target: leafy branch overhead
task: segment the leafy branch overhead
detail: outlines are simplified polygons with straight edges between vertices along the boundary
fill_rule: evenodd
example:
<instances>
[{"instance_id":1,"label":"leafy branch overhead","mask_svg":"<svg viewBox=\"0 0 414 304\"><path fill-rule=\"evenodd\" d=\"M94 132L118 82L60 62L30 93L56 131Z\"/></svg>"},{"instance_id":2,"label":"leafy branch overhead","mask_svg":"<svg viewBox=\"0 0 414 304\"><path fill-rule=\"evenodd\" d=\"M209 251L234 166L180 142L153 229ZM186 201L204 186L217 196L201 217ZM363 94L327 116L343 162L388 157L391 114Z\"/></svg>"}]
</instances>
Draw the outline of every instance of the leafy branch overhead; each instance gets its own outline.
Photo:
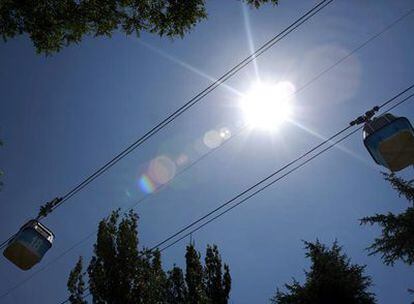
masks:
<instances>
[{"instance_id":1,"label":"leafy branch overhead","mask_svg":"<svg viewBox=\"0 0 414 304\"><path fill-rule=\"evenodd\" d=\"M182 37L187 33L199 22L207 18L207 14L204 0L125 0L121 1L115 0L64 0L30 1L2 0L0 4L0 34L5 42L18 35L27 34L32 41L38 53L52 54L59 51L66 46L79 43L86 36L110 36L117 32L122 32L128 35L133 34L139 35L143 31L169 37ZM265 3L277 4L279 0L243 0L253 7L258 8Z\"/></svg>"}]
</instances>

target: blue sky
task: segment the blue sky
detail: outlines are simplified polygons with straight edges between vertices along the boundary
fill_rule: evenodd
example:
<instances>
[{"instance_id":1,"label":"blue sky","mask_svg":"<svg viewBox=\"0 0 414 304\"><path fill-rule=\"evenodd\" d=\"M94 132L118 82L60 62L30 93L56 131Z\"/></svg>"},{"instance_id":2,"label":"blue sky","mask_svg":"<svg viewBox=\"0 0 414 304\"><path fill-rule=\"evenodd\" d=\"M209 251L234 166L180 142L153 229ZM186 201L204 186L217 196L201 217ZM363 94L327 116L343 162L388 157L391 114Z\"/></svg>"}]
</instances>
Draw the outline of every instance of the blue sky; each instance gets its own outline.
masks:
<instances>
[{"instance_id":1,"label":"blue sky","mask_svg":"<svg viewBox=\"0 0 414 304\"><path fill-rule=\"evenodd\" d=\"M251 46L259 46L313 6L315 1L282 1L279 7L265 6L258 11L244 8L239 1L229 1L208 1L209 19L198 25L185 39L172 41L145 34L139 39L119 34L110 39L85 39L80 45L70 47L51 57L37 56L30 41L24 36L0 45L1 137L6 144L0 151L0 167L6 172L4 189L0 194L0 238L4 239L17 230L20 225L35 215L41 204L64 193L171 112L208 85L211 81L205 76L218 77L250 53ZM373 277L373 289L380 303L408 303L410 297L406 290L414 284L413 270L399 263L392 267L384 266L378 256L368 257L365 249L379 232L376 228L359 226L358 219L377 212L400 211L407 207L407 202L398 198L380 175L381 168L374 165L358 134L345 142L340 149L334 149L192 236L201 252L207 243L217 243L224 260L230 264L233 281L231 303L266 303L276 289L295 277L301 281L309 264L304 257L302 240L320 240L329 244L337 238L354 262L367 265L366 272ZM90 257L93 237L58 259L60 254L94 230L99 220L116 207L127 207L145 195L138 183L152 159L162 155L177 161L183 153L191 162L209 150L203 143L205 132L226 128L234 133L243 121L238 95L233 91L245 92L257 78L274 83L287 79L299 88L313 77L412 8L411 0L379 1L336 0L308 23L258 59L257 70L251 65L235 76L224 86L218 89L94 183L58 209L43 222L56 233L56 241L41 263L28 272L21 272L3 258L0 263L0 295L35 273L31 279L1 299L1 303L58 303L66 298L66 279L78 256ZM138 206L141 245L150 247L170 234L238 193L319 142L319 138L287 121L275 132L252 130L243 132ZM412 33L414 19L411 15L295 96L293 120L322 136L327 136L344 127L349 121L410 85L414 82ZM186 240L163 253L165 268L183 264ZM414 103L407 102L394 112L414 120ZM177 164L176 173L183 168Z\"/></svg>"}]
</instances>

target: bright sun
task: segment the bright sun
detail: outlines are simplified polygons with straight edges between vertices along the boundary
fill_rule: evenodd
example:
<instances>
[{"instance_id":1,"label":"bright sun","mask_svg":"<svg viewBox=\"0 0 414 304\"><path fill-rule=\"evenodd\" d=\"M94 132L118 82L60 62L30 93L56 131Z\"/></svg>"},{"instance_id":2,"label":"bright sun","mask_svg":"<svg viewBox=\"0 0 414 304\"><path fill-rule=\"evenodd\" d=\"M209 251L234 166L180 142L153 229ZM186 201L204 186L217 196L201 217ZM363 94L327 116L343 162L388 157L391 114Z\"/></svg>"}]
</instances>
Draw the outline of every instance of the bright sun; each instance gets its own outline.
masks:
<instances>
[{"instance_id":1,"label":"bright sun","mask_svg":"<svg viewBox=\"0 0 414 304\"><path fill-rule=\"evenodd\" d=\"M290 101L295 91L295 86L290 82L284 81L273 85L260 83L255 84L241 100L241 105L247 124L253 127L262 129L271 130L276 128L283 122L289 119L289 118L292 113L292 109Z\"/></svg>"}]
</instances>

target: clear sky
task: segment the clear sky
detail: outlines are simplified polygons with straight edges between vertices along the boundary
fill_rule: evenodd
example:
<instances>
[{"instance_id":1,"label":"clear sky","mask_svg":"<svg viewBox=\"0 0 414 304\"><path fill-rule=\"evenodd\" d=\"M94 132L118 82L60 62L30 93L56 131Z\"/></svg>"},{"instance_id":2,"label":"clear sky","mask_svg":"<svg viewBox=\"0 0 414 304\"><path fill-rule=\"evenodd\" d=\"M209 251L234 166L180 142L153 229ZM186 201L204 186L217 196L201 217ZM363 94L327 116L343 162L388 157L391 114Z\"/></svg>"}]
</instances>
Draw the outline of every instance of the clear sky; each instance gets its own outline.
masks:
<instances>
[{"instance_id":1,"label":"clear sky","mask_svg":"<svg viewBox=\"0 0 414 304\"><path fill-rule=\"evenodd\" d=\"M25 36L0 44L0 135L6 144L0 151L0 166L5 172L5 188L0 194L0 238L5 239L36 214L40 205L64 193L159 121L210 83L209 77L217 77L250 53L251 48L262 44L314 5L315 1L281 1L279 7L264 6L261 10L248 10L237 0L218 1L210 0L208 6L209 18L183 39L174 41L144 34L139 39L118 34L111 39L85 39L80 45L70 47L51 57L36 55L30 41ZM161 156L175 162L167 172L170 178L210 149L205 144L206 132L225 128L234 134L243 121L238 92L245 93L258 77L267 82L289 81L299 88L319 73L413 7L412 0L336 0L308 23L273 48L219 89L113 168L89 187L59 208L43 222L56 233L56 241L41 263L28 272L22 272L4 259L0 258L0 295L30 277L26 282L1 299L0 303L58 303L67 297L66 280L79 255L90 257L94 238L89 239L60 258L61 253L93 231L100 220L116 207L128 207L146 194L140 181L152 160ZM317 238L329 244L337 239L354 262L367 265L366 271L372 278L379 303L409 303L410 297L406 289L414 286L413 270L399 263L392 267L385 266L378 256L368 257L365 249L379 232L375 227L361 227L357 219L379 212L400 211L407 207L407 202L397 197L380 175L381 168L375 165L366 151L358 134L336 148L193 235L198 249L204 251L206 243L217 243L224 261L229 262L233 279L231 303L266 303L276 289L296 277L300 282L309 263L304 257L302 240L312 241ZM392 96L414 82L414 41L412 37L414 19L411 15L294 97L292 120L297 123L284 122L276 131L251 130L243 132L162 189L152 194L136 208L140 216L140 245L149 247L233 196L321 141L316 134L327 136L344 127L352 119ZM164 266L183 265L187 239L163 253ZM394 112L414 120L414 102L407 102ZM206 140L211 148L216 141Z\"/></svg>"}]
</instances>

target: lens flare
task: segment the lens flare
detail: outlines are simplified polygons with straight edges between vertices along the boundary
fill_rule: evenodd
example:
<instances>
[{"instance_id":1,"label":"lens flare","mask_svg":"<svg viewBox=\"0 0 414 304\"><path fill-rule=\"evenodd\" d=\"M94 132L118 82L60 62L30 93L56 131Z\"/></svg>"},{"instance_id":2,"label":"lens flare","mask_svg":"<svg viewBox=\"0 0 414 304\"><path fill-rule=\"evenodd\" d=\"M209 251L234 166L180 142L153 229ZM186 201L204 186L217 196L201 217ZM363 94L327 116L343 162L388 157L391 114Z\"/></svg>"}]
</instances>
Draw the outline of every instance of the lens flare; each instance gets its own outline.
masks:
<instances>
[{"instance_id":1,"label":"lens flare","mask_svg":"<svg viewBox=\"0 0 414 304\"><path fill-rule=\"evenodd\" d=\"M258 83L252 87L252 88L244 97L241 102L241 106L246 120L249 125L257 128L270 130L278 127L283 122L288 119L292 113L292 109L290 101L295 91L295 88L293 84L287 81L283 81L275 85L271 85L262 83Z\"/></svg>"},{"instance_id":2,"label":"lens flare","mask_svg":"<svg viewBox=\"0 0 414 304\"><path fill-rule=\"evenodd\" d=\"M182 166L188 163L189 162L189 158L188 157L186 154L182 153L183 154L180 154L177 158L175 162L176 162L177 166Z\"/></svg>"},{"instance_id":3,"label":"lens flare","mask_svg":"<svg viewBox=\"0 0 414 304\"><path fill-rule=\"evenodd\" d=\"M143 192L148 193L152 193L156 190L156 186L155 184L148 175L144 174L140 177L140 178L138 182L139 186Z\"/></svg>"},{"instance_id":4,"label":"lens flare","mask_svg":"<svg viewBox=\"0 0 414 304\"><path fill-rule=\"evenodd\" d=\"M216 147L220 146L223 140L223 139L218 131L214 130L212 130L207 132L206 132L203 138L203 141L205 145L211 149L218 148Z\"/></svg>"},{"instance_id":5,"label":"lens flare","mask_svg":"<svg viewBox=\"0 0 414 304\"><path fill-rule=\"evenodd\" d=\"M150 162L148 173L149 177L154 181L159 184L164 184L168 182L173 178L174 178L176 171L176 166L174 162L168 157L163 155L164 156L159 156L154 159Z\"/></svg>"},{"instance_id":6,"label":"lens flare","mask_svg":"<svg viewBox=\"0 0 414 304\"><path fill-rule=\"evenodd\" d=\"M219 133L221 138L225 140L229 139L231 136L231 131L227 128L223 127L225 128L221 128Z\"/></svg>"}]
</instances>

